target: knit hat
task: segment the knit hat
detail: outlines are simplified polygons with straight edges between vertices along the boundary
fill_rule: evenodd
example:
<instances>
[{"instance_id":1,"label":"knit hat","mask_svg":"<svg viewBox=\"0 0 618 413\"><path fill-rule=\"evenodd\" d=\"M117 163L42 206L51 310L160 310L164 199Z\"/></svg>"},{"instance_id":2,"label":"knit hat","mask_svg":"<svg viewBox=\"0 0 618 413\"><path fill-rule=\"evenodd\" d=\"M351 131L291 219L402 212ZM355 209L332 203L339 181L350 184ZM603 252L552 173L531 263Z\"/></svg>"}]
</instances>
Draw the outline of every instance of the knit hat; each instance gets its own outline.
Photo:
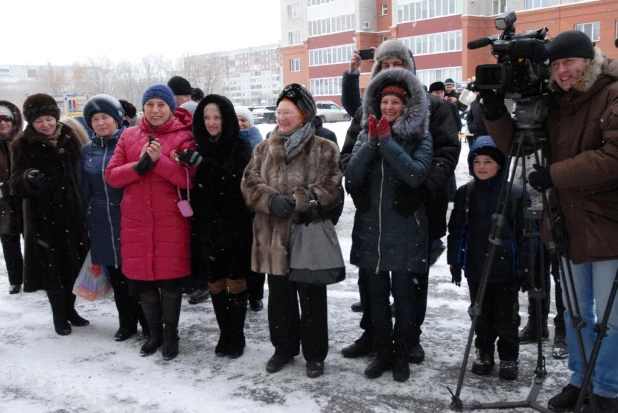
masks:
<instances>
[{"instance_id":1,"label":"knit hat","mask_svg":"<svg viewBox=\"0 0 618 413\"><path fill-rule=\"evenodd\" d=\"M317 110L313 96L306 88L296 83L293 83L286 86L282 91L277 99L276 104L278 106L280 102L284 99L288 100L295 104L301 112L305 118L305 121L312 120L316 115Z\"/></svg>"},{"instance_id":2,"label":"knit hat","mask_svg":"<svg viewBox=\"0 0 618 413\"><path fill-rule=\"evenodd\" d=\"M408 70L415 74L416 72L415 65L412 53L408 48L401 40L392 39L384 42L375 50L374 57L374 64L371 73L371 78L375 77L382 69L381 68L382 62L392 58L400 59L403 63L403 68Z\"/></svg>"},{"instance_id":3,"label":"knit hat","mask_svg":"<svg viewBox=\"0 0 618 413\"><path fill-rule=\"evenodd\" d=\"M142 108L148 100L155 98L163 100L170 108L172 112L175 112L176 108L175 96L172 90L167 85L159 83L151 86L147 88L143 95L142 100Z\"/></svg>"},{"instance_id":4,"label":"knit hat","mask_svg":"<svg viewBox=\"0 0 618 413\"><path fill-rule=\"evenodd\" d=\"M38 118L42 116L52 116L58 121L60 117L60 109L55 99L51 95L39 93L30 96L24 101L23 108L23 113L24 117L29 124L31 124Z\"/></svg>"},{"instance_id":5,"label":"knit hat","mask_svg":"<svg viewBox=\"0 0 618 413\"><path fill-rule=\"evenodd\" d=\"M201 88L193 88L193 93L192 91L191 99L195 101L199 101L203 99L205 95Z\"/></svg>"},{"instance_id":6,"label":"knit hat","mask_svg":"<svg viewBox=\"0 0 618 413\"><path fill-rule=\"evenodd\" d=\"M249 124L249 128L253 127L254 126L254 122L252 113L247 107L241 106L235 106L234 108L237 116L241 116L248 120Z\"/></svg>"},{"instance_id":7,"label":"knit hat","mask_svg":"<svg viewBox=\"0 0 618 413\"><path fill-rule=\"evenodd\" d=\"M452 85L454 86L455 84L453 80L454 79L448 78L444 81L444 85Z\"/></svg>"},{"instance_id":8,"label":"knit hat","mask_svg":"<svg viewBox=\"0 0 618 413\"><path fill-rule=\"evenodd\" d=\"M408 98L408 94L404 88L396 84L391 84L386 86L381 90L380 95L381 99L385 96L392 95L397 96L405 104Z\"/></svg>"},{"instance_id":9,"label":"knit hat","mask_svg":"<svg viewBox=\"0 0 618 413\"><path fill-rule=\"evenodd\" d=\"M0 105L0 116L4 116L9 117L13 119L15 118L15 116L8 106Z\"/></svg>"},{"instance_id":10,"label":"knit hat","mask_svg":"<svg viewBox=\"0 0 618 413\"><path fill-rule=\"evenodd\" d=\"M439 81L431 84L429 88L429 93L431 93L437 91L445 91L445 83Z\"/></svg>"},{"instance_id":11,"label":"knit hat","mask_svg":"<svg viewBox=\"0 0 618 413\"><path fill-rule=\"evenodd\" d=\"M558 59L574 57L593 59L595 55L594 46L588 35L580 31L574 30L559 33L547 46L550 63Z\"/></svg>"},{"instance_id":12,"label":"knit hat","mask_svg":"<svg viewBox=\"0 0 618 413\"><path fill-rule=\"evenodd\" d=\"M88 99L83 108L83 116L88 127L92 129L91 121L93 116L98 113L104 113L110 116L121 126L125 113L125 112L120 102L115 98L106 94L98 94Z\"/></svg>"},{"instance_id":13,"label":"knit hat","mask_svg":"<svg viewBox=\"0 0 618 413\"><path fill-rule=\"evenodd\" d=\"M129 102L125 100L120 99L119 101L122 106L126 116L130 117L128 118L133 118L137 115L137 111L134 105Z\"/></svg>"},{"instance_id":14,"label":"knit hat","mask_svg":"<svg viewBox=\"0 0 618 413\"><path fill-rule=\"evenodd\" d=\"M478 137L473 144L468 156L468 161L471 175L473 175L473 161L476 156L483 155L488 156L495 160L499 164L502 169L506 161L506 157L502 151L500 151L490 136L486 135Z\"/></svg>"},{"instance_id":15,"label":"knit hat","mask_svg":"<svg viewBox=\"0 0 618 413\"><path fill-rule=\"evenodd\" d=\"M188 81L184 78L180 76L174 76L169 80L167 84L176 96L183 95L193 95L193 89Z\"/></svg>"}]
</instances>

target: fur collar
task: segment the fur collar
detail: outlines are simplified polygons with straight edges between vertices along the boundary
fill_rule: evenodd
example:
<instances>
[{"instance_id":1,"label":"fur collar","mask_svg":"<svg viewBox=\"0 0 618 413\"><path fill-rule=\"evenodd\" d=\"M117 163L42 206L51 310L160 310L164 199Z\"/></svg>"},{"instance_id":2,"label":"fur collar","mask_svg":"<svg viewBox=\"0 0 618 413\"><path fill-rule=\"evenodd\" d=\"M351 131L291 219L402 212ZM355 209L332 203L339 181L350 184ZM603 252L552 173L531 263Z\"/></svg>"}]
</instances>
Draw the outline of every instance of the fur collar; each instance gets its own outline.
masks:
<instances>
[{"instance_id":1,"label":"fur collar","mask_svg":"<svg viewBox=\"0 0 618 413\"><path fill-rule=\"evenodd\" d=\"M602 71L602 68L605 58L599 48L595 46L595 55L584 72L579 75L572 90L582 93L589 91L597 80ZM550 90L558 92L563 92L556 82L556 81L552 72L549 82L549 86Z\"/></svg>"},{"instance_id":2,"label":"fur collar","mask_svg":"<svg viewBox=\"0 0 618 413\"><path fill-rule=\"evenodd\" d=\"M288 162L302 152L305 147L314 140L315 130L312 124L306 138L301 140L299 144L293 148L290 152L286 154L285 147L285 143L286 139L279 134L278 126L274 129L267 140L270 154L277 163L280 164Z\"/></svg>"},{"instance_id":3,"label":"fur collar","mask_svg":"<svg viewBox=\"0 0 618 413\"><path fill-rule=\"evenodd\" d=\"M419 79L410 71L405 69L396 68L380 72L372 79L365 92L363 103L363 114L361 123L362 127L366 130L368 126L368 118L370 114L374 114L378 119L382 116L375 111L379 108L380 92L385 86L395 83L405 88L410 96L405 105L402 116L395 121L391 128L395 139L400 141L413 142L425 137L428 133L429 115L427 96Z\"/></svg>"}]
</instances>

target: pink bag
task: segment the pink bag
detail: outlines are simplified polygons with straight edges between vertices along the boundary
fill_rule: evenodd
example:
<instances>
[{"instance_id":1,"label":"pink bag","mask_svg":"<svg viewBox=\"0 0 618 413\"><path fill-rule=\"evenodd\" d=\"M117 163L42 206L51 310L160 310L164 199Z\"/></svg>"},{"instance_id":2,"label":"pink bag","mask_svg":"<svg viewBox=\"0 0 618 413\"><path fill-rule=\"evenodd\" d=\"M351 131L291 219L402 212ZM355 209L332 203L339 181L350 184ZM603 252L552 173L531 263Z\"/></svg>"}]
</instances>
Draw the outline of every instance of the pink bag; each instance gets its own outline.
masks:
<instances>
[{"instance_id":1,"label":"pink bag","mask_svg":"<svg viewBox=\"0 0 618 413\"><path fill-rule=\"evenodd\" d=\"M189 178L188 169L185 169L186 173L187 181L187 199L183 201L179 188L177 187L178 194L179 200L177 204L180 212L182 216L187 218L192 217L194 213L190 203L190 199Z\"/></svg>"}]
</instances>

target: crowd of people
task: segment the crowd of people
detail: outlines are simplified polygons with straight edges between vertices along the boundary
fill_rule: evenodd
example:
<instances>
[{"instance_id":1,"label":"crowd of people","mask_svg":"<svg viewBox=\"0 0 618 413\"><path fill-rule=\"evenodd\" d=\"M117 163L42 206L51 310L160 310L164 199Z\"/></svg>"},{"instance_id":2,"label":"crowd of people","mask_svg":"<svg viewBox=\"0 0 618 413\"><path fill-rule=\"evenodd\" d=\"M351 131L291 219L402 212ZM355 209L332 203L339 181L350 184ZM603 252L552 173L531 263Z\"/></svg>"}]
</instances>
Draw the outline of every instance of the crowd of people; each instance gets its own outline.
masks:
<instances>
[{"instance_id":1,"label":"crowd of people","mask_svg":"<svg viewBox=\"0 0 618 413\"><path fill-rule=\"evenodd\" d=\"M470 370L477 375L489 375L499 357L499 376L506 380L518 379L519 344L548 338L549 287L540 309L520 333L519 292L541 284L529 274L544 273L547 287L550 272L566 292L557 291L556 342L566 344L554 357L569 357L570 383L547 403L550 411L572 410L580 394L598 323L608 306L612 308L592 379L594 391L583 411L612 412L618 411L618 308L607 300L618 269L618 249L611 239L618 221L618 62L604 57L583 32L569 31L556 36L548 46L551 75L546 126L549 162L536 165L525 179L534 191L514 183L508 200L501 199L515 125L499 91L484 90L465 99L469 104L468 126L472 135L467 162L472 180L452 192L454 170L460 157L461 112L467 110L450 79L424 87L415 75L416 67L410 51L400 40L386 40L375 50L370 80L363 97L359 88L360 54L356 50L343 77L342 101L352 120L341 150L317 117L313 95L295 82L283 88L276 102L277 126L263 140L247 107L235 107L224 95L205 95L180 76L146 88L141 101L143 116L137 120L135 105L101 93L88 99L82 112L91 137L79 123L62 118L54 97L41 93L27 97L21 110L11 102L0 101L0 235L12 294L46 290L56 333L62 336L90 323L76 312L72 287L89 250L92 263L103 267L113 287L119 322L114 339L123 342L141 330L146 340L139 350L143 357L161 350L166 361L179 355L179 322L183 290L189 292L192 304L211 299L220 333L214 354L222 357L241 358L246 344L244 330L247 309L261 310L266 279L269 292L267 311L273 355L266 363L266 372L277 373L302 351L308 378L321 377L328 352L327 285L290 280L291 233L295 225L339 220L346 188L355 206L350 263L358 267L361 320L362 337L340 351L347 358L375 355L363 374L373 380L391 369L394 381L405 382L410 378L410 364L425 360L421 337L427 306L429 267L445 248L440 239L447 235L447 258L454 285L466 277L472 306L485 291L475 331L476 357ZM558 210L566 232L559 240L562 264L552 259L544 243L526 233L524 212L535 196L549 190L551 219ZM500 208L506 212L496 232L494 212ZM489 270L486 288L480 288L483 272ZM574 307L583 323L571 323ZM452 214L447 218L449 199L455 200ZM19 242L23 233L25 245L23 258ZM543 242L549 241L543 220ZM585 354L578 346L581 333ZM308 251L317 260L320 251Z\"/></svg>"}]
</instances>

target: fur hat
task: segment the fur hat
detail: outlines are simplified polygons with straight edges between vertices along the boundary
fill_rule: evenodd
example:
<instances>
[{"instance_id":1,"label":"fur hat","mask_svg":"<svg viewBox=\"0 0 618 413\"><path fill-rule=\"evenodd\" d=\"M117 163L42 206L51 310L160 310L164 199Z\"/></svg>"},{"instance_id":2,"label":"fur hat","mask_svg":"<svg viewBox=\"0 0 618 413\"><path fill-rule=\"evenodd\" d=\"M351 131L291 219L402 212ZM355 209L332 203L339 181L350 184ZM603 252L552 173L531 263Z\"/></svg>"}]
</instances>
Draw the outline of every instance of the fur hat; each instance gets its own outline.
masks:
<instances>
[{"instance_id":1,"label":"fur hat","mask_svg":"<svg viewBox=\"0 0 618 413\"><path fill-rule=\"evenodd\" d=\"M184 78L180 76L174 76L169 80L167 84L176 96L185 95L193 95L193 89L188 81Z\"/></svg>"},{"instance_id":2,"label":"fur hat","mask_svg":"<svg viewBox=\"0 0 618 413\"><path fill-rule=\"evenodd\" d=\"M432 83L429 87L429 93L431 93L437 91L445 91L445 83L439 81Z\"/></svg>"},{"instance_id":3,"label":"fur hat","mask_svg":"<svg viewBox=\"0 0 618 413\"><path fill-rule=\"evenodd\" d=\"M453 80L454 79L448 78L444 81L444 85L452 85L454 86L455 84Z\"/></svg>"},{"instance_id":4,"label":"fur hat","mask_svg":"<svg viewBox=\"0 0 618 413\"><path fill-rule=\"evenodd\" d=\"M0 105L0 116L4 116L9 117L13 119L15 118L15 116L10 108L6 106L2 105Z\"/></svg>"},{"instance_id":5,"label":"fur hat","mask_svg":"<svg viewBox=\"0 0 618 413\"><path fill-rule=\"evenodd\" d=\"M237 116L241 116L247 119L249 123L249 128L251 128L254 126L254 122L252 113L247 107L241 106L235 106L235 111L237 115Z\"/></svg>"},{"instance_id":6,"label":"fur hat","mask_svg":"<svg viewBox=\"0 0 618 413\"><path fill-rule=\"evenodd\" d=\"M112 117L118 124L120 126L124 118L125 112L120 102L115 98L106 94L98 94L88 99L83 108L83 115L87 125L92 130L92 126L91 121L93 116L98 113L105 113Z\"/></svg>"},{"instance_id":7,"label":"fur hat","mask_svg":"<svg viewBox=\"0 0 618 413\"><path fill-rule=\"evenodd\" d=\"M191 99L195 101L199 101L203 99L205 95L201 88L193 88Z\"/></svg>"},{"instance_id":8,"label":"fur hat","mask_svg":"<svg viewBox=\"0 0 618 413\"><path fill-rule=\"evenodd\" d=\"M551 41L547 47L550 63L558 59L573 57L577 57L589 59L593 59L595 55L594 46L587 34L577 30L572 30L560 33Z\"/></svg>"},{"instance_id":9,"label":"fur hat","mask_svg":"<svg viewBox=\"0 0 618 413\"><path fill-rule=\"evenodd\" d=\"M280 94L276 102L277 106L284 99L288 100L295 104L301 112L305 118L305 121L313 120L315 118L317 110L313 96L306 88L296 83L292 83L285 87Z\"/></svg>"},{"instance_id":10,"label":"fur hat","mask_svg":"<svg viewBox=\"0 0 618 413\"><path fill-rule=\"evenodd\" d=\"M52 116L58 121L60 117L60 109L55 99L51 95L39 93L30 96L24 101L23 108L23 113L24 117L29 124L31 124L38 118L42 116Z\"/></svg>"},{"instance_id":11,"label":"fur hat","mask_svg":"<svg viewBox=\"0 0 618 413\"><path fill-rule=\"evenodd\" d=\"M129 102L125 100L120 99L119 101L123 108L126 116L130 117L128 118L133 118L137 115L137 111L134 105Z\"/></svg>"},{"instance_id":12,"label":"fur hat","mask_svg":"<svg viewBox=\"0 0 618 413\"><path fill-rule=\"evenodd\" d=\"M167 103L173 113L176 109L175 95L172 90L167 85L159 83L160 84L155 84L146 89L143 95L142 100L142 108L148 100L155 98L163 100Z\"/></svg>"},{"instance_id":13,"label":"fur hat","mask_svg":"<svg viewBox=\"0 0 618 413\"><path fill-rule=\"evenodd\" d=\"M374 56L374 64L372 68L371 75L372 78L380 72L382 62L392 58L400 59L403 63L403 68L408 70L415 74L416 70L415 65L411 51L408 48L402 41L395 39L384 41L375 51Z\"/></svg>"}]
</instances>

